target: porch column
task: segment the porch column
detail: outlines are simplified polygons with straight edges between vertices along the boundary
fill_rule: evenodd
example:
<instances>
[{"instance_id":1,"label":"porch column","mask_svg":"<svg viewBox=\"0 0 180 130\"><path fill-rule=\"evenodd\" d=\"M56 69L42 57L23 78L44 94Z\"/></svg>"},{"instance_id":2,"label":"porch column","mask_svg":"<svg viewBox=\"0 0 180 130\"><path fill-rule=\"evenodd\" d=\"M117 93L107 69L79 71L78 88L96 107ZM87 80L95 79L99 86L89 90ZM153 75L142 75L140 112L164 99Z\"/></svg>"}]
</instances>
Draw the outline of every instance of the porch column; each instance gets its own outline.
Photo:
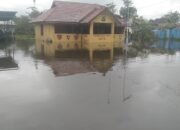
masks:
<instances>
[{"instance_id":1,"label":"porch column","mask_svg":"<svg viewBox=\"0 0 180 130\"><path fill-rule=\"evenodd\" d=\"M93 34L93 30L94 24L92 21L90 24L90 37L89 41L90 39L89 44L89 59L92 64L93 60L93 51L94 51L92 46L93 42L92 44L93 39L92 41Z\"/></svg>"},{"instance_id":2,"label":"porch column","mask_svg":"<svg viewBox=\"0 0 180 130\"><path fill-rule=\"evenodd\" d=\"M114 51L113 47L110 51L110 60L113 61Z\"/></svg>"},{"instance_id":3,"label":"porch column","mask_svg":"<svg viewBox=\"0 0 180 130\"><path fill-rule=\"evenodd\" d=\"M93 35L93 30L94 24L95 23L91 22L90 27L90 35Z\"/></svg>"},{"instance_id":4,"label":"porch column","mask_svg":"<svg viewBox=\"0 0 180 130\"><path fill-rule=\"evenodd\" d=\"M111 28L111 34L115 34L115 27L114 23L112 23Z\"/></svg>"},{"instance_id":5,"label":"porch column","mask_svg":"<svg viewBox=\"0 0 180 130\"><path fill-rule=\"evenodd\" d=\"M93 50L91 50L93 49L89 50L89 59L92 64L93 60Z\"/></svg>"}]
</instances>

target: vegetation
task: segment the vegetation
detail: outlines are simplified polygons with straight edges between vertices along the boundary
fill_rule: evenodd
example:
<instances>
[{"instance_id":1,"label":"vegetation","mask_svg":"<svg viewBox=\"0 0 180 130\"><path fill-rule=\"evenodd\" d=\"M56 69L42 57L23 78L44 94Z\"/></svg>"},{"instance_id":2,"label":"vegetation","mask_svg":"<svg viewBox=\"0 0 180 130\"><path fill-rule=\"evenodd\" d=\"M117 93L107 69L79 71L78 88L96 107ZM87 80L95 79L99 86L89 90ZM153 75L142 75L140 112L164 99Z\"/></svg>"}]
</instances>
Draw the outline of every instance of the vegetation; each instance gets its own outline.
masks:
<instances>
[{"instance_id":1,"label":"vegetation","mask_svg":"<svg viewBox=\"0 0 180 130\"><path fill-rule=\"evenodd\" d=\"M180 21L180 13L176 11L172 12L170 12L157 19L153 20L150 21L154 24L155 28L160 29L170 29L176 27L176 26Z\"/></svg>"},{"instance_id":2,"label":"vegetation","mask_svg":"<svg viewBox=\"0 0 180 130\"><path fill-rule=\"evenodd\" d=\"M106 7L114 14L115 14L117 10L116 11L116 6L113 2L111 3L106 4Z\"/></svg>"},{"instance_id":3,"label":"vegetation","mask_svg":"<svg viewBox=\"0 0 180 130\"><path fill-rule=\"evenodd\" d=\"M137 10L134 6L133 8L133 4L131 0L123 0L124 6L125 7L121 7L120 12L120 14L123 18L128 19L135 19L133 18L137 17Z\"/></svg>"},{"instance_id":4,"label":"vegetation","mask_svg":"<svg viewBox=\"0 0 180 130\"><path fill-rule=\"evenodd\" d=\"M132 27L133 30L132 39L139 44L139 46L143 47L147 47L153 43L156 39L156 38L153 32L152 33L153 27L153 25L147 20L143 19L143 17L137 17L136 19L135 17Z\"/></svg>"},{"instance_id":5,"label":"vegetation","mask_svg":"<svg viewBox=\"0 0 180 130\"><path fill-rule=\"evenodd\" d=\"M31 39L34 34L34 31L33 26L34 25L30 24L31 20L40 14L40 12L34 7L30 7L29 9L31 10L30 13L26 14L28 15L23 15L19 17L18 16L15 20L16 28L15 26L16 38L21 39L27 38L28 39L30 38Z\"/></svg>"},{"instance_id":6,"label":"vegetation","mask_svg":"<svg viewBox=\"0 0 180 130\"><path fill-rule=\"evenodd\" d=\"M16 34L23 34L23 35L25 34L28 35L26 34L33 35L33 28L32 24L28 23L30 22L30 18L27 16L19 16L21 17L17 17L15 20L15 25L16 23L15 30Z\"/></svg>"},{"instance_id":7,"label":"vegetation","mask_svg":"<svg viewBox=\"0 0 180 130\"><path fill-rule=\"evenodd\" d=\"M138 16L137 14L137 10L133 5L132 1L130 0L123 0L124 6L125 7L121 7L120 11L120 15L125 19L129 19L129 23L128 24L132 29L133 31L131 35L132 36L132 40L136 43L133 45L138 46L140 47L138 48L144 48L150 46L151 44L155 39L154 33L152 31L153 27L151 23L147 20L142 17Z\"/></svg>"}]
</instances>

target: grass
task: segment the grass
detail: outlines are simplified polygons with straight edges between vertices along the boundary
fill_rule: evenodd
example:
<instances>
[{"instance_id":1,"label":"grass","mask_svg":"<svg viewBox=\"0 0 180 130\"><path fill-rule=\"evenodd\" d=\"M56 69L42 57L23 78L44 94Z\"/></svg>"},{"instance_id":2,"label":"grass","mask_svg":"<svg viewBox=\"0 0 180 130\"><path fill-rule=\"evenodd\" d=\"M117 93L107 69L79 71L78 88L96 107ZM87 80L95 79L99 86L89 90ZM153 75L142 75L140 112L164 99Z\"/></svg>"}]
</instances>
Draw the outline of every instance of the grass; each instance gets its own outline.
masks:
<instances>
[{"instance_id":1,"label":"grass","mask_svg":"<svg viewBox=\"0 0 180 130\"><path fill-rule=\"evenodd\" d=\"M34 35L20 34L16 34L15 37L16 40L34 40L35 39Z\"/></svg>"}]
</instances>

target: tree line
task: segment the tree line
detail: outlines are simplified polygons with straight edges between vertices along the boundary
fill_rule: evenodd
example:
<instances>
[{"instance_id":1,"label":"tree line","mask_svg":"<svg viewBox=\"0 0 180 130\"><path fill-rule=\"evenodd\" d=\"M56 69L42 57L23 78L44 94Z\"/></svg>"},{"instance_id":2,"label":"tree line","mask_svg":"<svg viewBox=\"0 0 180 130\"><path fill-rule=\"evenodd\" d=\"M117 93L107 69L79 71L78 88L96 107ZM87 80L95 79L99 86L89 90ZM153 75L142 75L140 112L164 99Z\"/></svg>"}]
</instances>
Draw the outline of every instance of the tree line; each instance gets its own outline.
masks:
<instances>
[{"instance_id":1,"label":"tree line","mask_svg":"<svg viewBox=\"0 0 180 130\"><path fill-rule=\"evenodd\" d=\"M34 35L34 29L32 24L30 23L32 19L36 17L42 13L38 11L37 8L33 7L31 7L27 9L30 9L30 12L28 13L25 14L27 15L22 15L18 17L17 16L14 20L16 27L15 25L15 30L16 34L21 35Z\"/></svg>"},{"instance_id":2,"label":"tree line","mask_svg":"<svg viewBox=\"0 0 180 130\"><path fill-rule=\"evenodd\" d=\"M137 9L133 4L132 0L122 0L123 2L123 6L120 8L119 13L119 14L126 22L128 18L131 24L130 25L133 31L131 37L132 40L136 42L140 45L144 47L150 45L150 43L152 43L157 39L152 31L152 30L157 29L164 29L175 28L180 21L180 14L178 11L170 12L157 19L154 19L148 20L137 14ZM109 9L111 12L115 14L117 11L116 6L114 3L110 3L106 5Z\"/></svg>"},{"instance_id":3,"label":"tree line","mask_svg":"<svg viewBox=\"0 0 180 130\"><path fill-rule=\"evenodd\" d=\"M170 12L157 19L154 19L148 20L137 14L137 9L133 4L132 0L121 0L123 1L123 5L120 9L118 13L126 22L128 18L131 24L129 26L132 28L133 32L131 36L131 39L140 43L143 43L152 42L156 39L152 31L154 29L159 29L174 28L180 20L180 16L179 12L175 11L176 12ZM30 7L30 12L25 15L21 15L21 16L15 18L15 25L16 23L15 30L16 34L30 35L34 35L34 31L33 26L30 22L31 20L41 14L35 7ZM118 10L117 11L116 6L114 3L110 3L106 5L113 14L115 14Z\"/></svg>"}]
</instances>

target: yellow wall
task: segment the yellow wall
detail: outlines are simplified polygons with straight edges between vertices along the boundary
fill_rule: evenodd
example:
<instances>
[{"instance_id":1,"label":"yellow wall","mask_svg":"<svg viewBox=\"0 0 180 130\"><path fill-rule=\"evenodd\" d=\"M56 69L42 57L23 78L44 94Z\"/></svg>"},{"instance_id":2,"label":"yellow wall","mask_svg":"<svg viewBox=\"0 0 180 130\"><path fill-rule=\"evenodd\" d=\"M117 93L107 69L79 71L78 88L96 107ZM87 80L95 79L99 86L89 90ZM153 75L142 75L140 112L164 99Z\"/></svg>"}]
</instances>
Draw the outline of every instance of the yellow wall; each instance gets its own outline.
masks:
<instances>
[{"instance_id":1,"label":"yellow wall","mask_svg":"<svg viewBox=\"0 0 180 130\"><path fill-rule=\"evenodd\" d=\"M41 32L41 26L40 24L36 24L35 27L36 43L36 48L37 52L41 53L42 52L41 47L43 44L44 48L45 55L49 56L53 56L54 54L54 48L53 43L52 43L49 42L51 39L52 41L53 42L54 38L54 30L53 25L47 24L43 24L44 34L42 37Z\"/></svg>"},{"instance_id":2,"label":"yellow wall","mask_svg":"<svg viewBox=\"0 0 180 130\"><path fill-rule=\"evenodd\" d=\"M124 43L125 35L123 34L115 34L114 37L114 48L124 48Z\"/></svg>"},{"instance_id":3,"label":"yellow wall","mask_svg":"<svg viewBox=\"0 0 180 130\"><path fill-rule=\"evenodd\" d=\"M91 21L90 26L90 34L84 35L86 34L55 34L54 29L54 25L52 24L43 24L44 30L44 34L45 35L41 36L41 24L35 24L35 31L36 45L36 49L38 53L42 53L41 47L43 44L44 48L44 51L46 56L51 56L55 55L55 51L75 50L80 49L86 49L91 51L98 50L111 50L115 47L123 47L123 43L124 33L123 35L119 34L114 34L114 28L115 24L114 19L108 11L106 11L101 14L102 15L97 16L94 20ZM112 24L112 28L111 33L113 34L93 34L93 24L95 23L110 23ZM105 20L101 20L104 18L105 16Z\"/></svg>"},{"instance_id":4,"label":"yellow wall","mask_svg":"<svg viewBox=\"0 0 180 130\"><path fill-rule=\"evenodd\" d=\"M68 50L81 49L82 47L81 48L81 43L82 35L80 34L55 34L54 41L54 42L56 45L56 47L57 49L62 51L63 50ZM58 48L58 46L60 46L63 48Z\"/></svg>"},{"instance_id":5,"label":"yellow wall","mask_svg":"<svg viewBox=\"0 0 180 130\"><path fill-rule=\"evenodd\" d=\"M91 22L90 27L90 38L89 49L93 51L94 50L109 50L113 49L114 39L114 25L115 27L114 22L115 24L114 19L107 10L106 12L105 10L105 12L104 12L98 16ZM95 23L110 23L112 27L111 34L93 34L93 24Z\"/></svg>"}]
</instances>

